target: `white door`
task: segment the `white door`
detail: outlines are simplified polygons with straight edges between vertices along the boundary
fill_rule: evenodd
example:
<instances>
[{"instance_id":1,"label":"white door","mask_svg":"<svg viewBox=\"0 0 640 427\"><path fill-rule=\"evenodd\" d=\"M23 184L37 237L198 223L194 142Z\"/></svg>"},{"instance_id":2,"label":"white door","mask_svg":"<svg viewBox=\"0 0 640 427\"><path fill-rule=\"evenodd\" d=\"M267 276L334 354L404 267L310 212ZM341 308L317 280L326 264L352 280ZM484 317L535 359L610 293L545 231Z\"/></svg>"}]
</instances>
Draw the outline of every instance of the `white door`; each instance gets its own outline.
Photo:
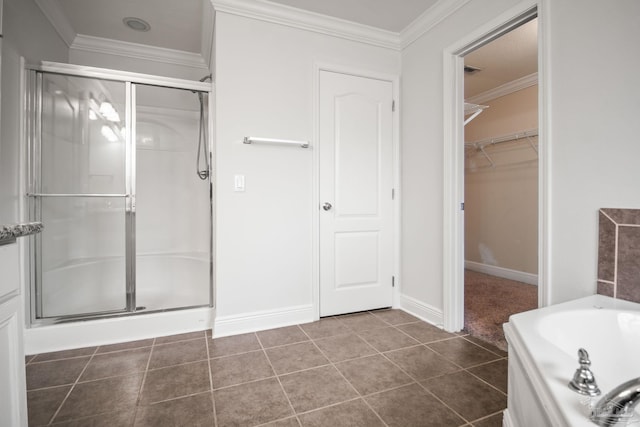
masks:
<instances>
[{"instance_id":1,"label":"white door","mask_svg":"<svg viewBox=\"0 0 640 427\"><path fill-rule=\"evenodd\" d=\"M393 249L393 191L392 103L393 89L392 82L325 71L320 72L319 142L320 176L320 315L326 316L392 306Z\"/></svg>"}]
</instances>

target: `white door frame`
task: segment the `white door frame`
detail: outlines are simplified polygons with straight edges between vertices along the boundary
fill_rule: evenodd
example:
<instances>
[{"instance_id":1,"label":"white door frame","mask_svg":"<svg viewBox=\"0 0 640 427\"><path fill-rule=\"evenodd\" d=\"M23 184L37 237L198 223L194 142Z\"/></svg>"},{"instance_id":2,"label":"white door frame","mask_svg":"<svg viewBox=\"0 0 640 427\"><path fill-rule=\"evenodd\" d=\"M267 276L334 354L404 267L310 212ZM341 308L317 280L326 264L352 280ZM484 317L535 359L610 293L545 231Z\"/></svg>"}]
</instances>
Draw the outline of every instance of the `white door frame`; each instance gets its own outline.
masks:
<instances>
[{"instance_id":1,"label":"white door frame","mask_svg":"<svg viewBox=\"0 0 640 427\"><path fill-rule=\"evenodd\" d=\"M392 306L397 308L399 301L399 292L401 280L400 275L400 221L401 217L400 194L400 175L399 112L399 76L375 71L338 64L316 61L313 65L313 92L312 96L313 108L313 138L311 146L313 159L312 186L312 278L311 282L312 286L313 312L314 320L318 320L320 316L320 202L319 194L320 184L320 162L318 146L320 139L319 106L320 72L326 71L392 82L393 98L395 105L392 118L393 176L393 186L395 190L393 229L394 252L393 273L395 280L395 286L392 293Z\"/></svg>"},{"instance_id":2,"label":"white door frame","mask_svg":"<svg viewBox=\"0 0 640 427\"><path fill-rule=\"evenodd\" d=\"M461 205L464 201L464 135L463 56L474 48L484 43L493 35L502 34L516 22L518 18L533 10L537 11L538 21L538 111L539 118L538 209L538 305L542 307L550 304L550 217L550 155L549 151L550 137L549 131L550 117L548 103L550 96L548 84L549 78L548 55L549 25L547 0L525 0L469 34L445 50L443 54L444 80L443 109L444 117L444 154L443 241L443 324L446 331L460 331L464 326L464 216Z\"/></svg>"}]
</instances>

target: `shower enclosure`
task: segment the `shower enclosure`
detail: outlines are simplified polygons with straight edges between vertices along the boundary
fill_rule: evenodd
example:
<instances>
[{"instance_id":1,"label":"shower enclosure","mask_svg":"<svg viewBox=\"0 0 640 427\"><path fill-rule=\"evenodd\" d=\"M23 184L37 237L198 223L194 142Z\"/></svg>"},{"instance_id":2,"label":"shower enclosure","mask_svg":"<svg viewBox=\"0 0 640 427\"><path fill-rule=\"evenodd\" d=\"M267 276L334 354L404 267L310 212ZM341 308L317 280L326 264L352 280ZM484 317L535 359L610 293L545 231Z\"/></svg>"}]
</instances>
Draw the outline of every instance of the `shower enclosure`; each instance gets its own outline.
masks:
<instances>
[{"instance_id":1,"label":"shower enclosure","mask_svg":"<svg viewBox=\"0 0 640 427\"><path fill-rule=\"evenodd\" d=\"M210 136L212 127L209 112L212 84L64 64L45 63L28 71L28 94L27 98L29 151L28 204L30 219L43 222L45 230L30 243L31 319L35 325L207 306L213 306L212 201Z\"/></svg>"}]
</instances>

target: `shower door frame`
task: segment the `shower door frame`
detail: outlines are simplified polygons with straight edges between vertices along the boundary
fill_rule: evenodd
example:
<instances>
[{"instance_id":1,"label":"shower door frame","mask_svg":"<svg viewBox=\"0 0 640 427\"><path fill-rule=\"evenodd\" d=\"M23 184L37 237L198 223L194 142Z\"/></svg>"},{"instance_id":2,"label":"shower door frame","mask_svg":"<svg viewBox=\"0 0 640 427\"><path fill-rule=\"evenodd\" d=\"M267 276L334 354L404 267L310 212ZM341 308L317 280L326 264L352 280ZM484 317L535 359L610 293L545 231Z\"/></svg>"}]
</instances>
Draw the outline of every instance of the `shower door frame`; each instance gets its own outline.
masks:
<instances>
[{"instance_id":1,"label":"shower door frame","mask_svg":"<svg viewBox=\"0 0 640 427\"><path fill-rule=\"evenodd\" d=\"M214 243L215 230L214 213L213 163L214 157L213 131L214 103L214 83L182 79L78 65L43 61L38 64L26 66L28 84L27 89L28 116L26 129L27 139L27 206L29 217L33 220L40 217L41 198L49 196L38 192L40 187L41 153L41 143L42 83L39 72L74 77L90 78L125 83L125 192L121 194L78 194L57 196L96 197L116 197L125 199L124 211L125 217L125 308L122 310L47 317L36 317L37 313L42 314L41 299L39 302L37 285L42 275L40 269L41 263L35 261L38 253L42 254L42 248L36 248L36 239L32 238L29 245L30 285L30 326L42 326L77 321L155 313L206 307L215 308ZM207 114L207 153L209 157L208 179L210 208L209 223L210 228L209 243L209 304L152 310L136 311L136 168L136 92L133 85L144 85L206 93L208 97Z\"/></svg>"}]
</instances>

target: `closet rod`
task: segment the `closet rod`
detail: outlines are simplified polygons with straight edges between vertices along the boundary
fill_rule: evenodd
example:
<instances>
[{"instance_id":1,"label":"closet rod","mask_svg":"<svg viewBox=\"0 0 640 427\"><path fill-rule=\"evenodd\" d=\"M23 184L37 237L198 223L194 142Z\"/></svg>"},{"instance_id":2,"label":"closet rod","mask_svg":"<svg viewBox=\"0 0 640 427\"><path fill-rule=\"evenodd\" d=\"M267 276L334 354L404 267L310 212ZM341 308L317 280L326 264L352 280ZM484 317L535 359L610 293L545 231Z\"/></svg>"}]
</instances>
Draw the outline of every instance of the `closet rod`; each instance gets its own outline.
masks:
<instances>
[{"instance_id":1,"label":"closet rod","mask_svg":"<svg viewBox=\"0 0 640 427\"><path fill-rule=\"evenodd\" d=\"M498 144L500 143L538 136L538 129L530 129L522 131L501 136L497 137L490 138L486 138L481 140L470 142L465 142L465 146L472 146L476 148L485 147L483 146Z\"/></svg>"},{"instance_id":2,"label":"closet rod","mask_svg":"<svg viewBox=\"0 0 640 427\"><path fill-rule=\"evenodd\" d=\"M249 136L244 138L243 142L244 144L261 143L289 144L294 145L298 145L303 148L309 148L309 141L302 141L279 139L266 138L254 137Z\"/></svg>"}]
</instances>

